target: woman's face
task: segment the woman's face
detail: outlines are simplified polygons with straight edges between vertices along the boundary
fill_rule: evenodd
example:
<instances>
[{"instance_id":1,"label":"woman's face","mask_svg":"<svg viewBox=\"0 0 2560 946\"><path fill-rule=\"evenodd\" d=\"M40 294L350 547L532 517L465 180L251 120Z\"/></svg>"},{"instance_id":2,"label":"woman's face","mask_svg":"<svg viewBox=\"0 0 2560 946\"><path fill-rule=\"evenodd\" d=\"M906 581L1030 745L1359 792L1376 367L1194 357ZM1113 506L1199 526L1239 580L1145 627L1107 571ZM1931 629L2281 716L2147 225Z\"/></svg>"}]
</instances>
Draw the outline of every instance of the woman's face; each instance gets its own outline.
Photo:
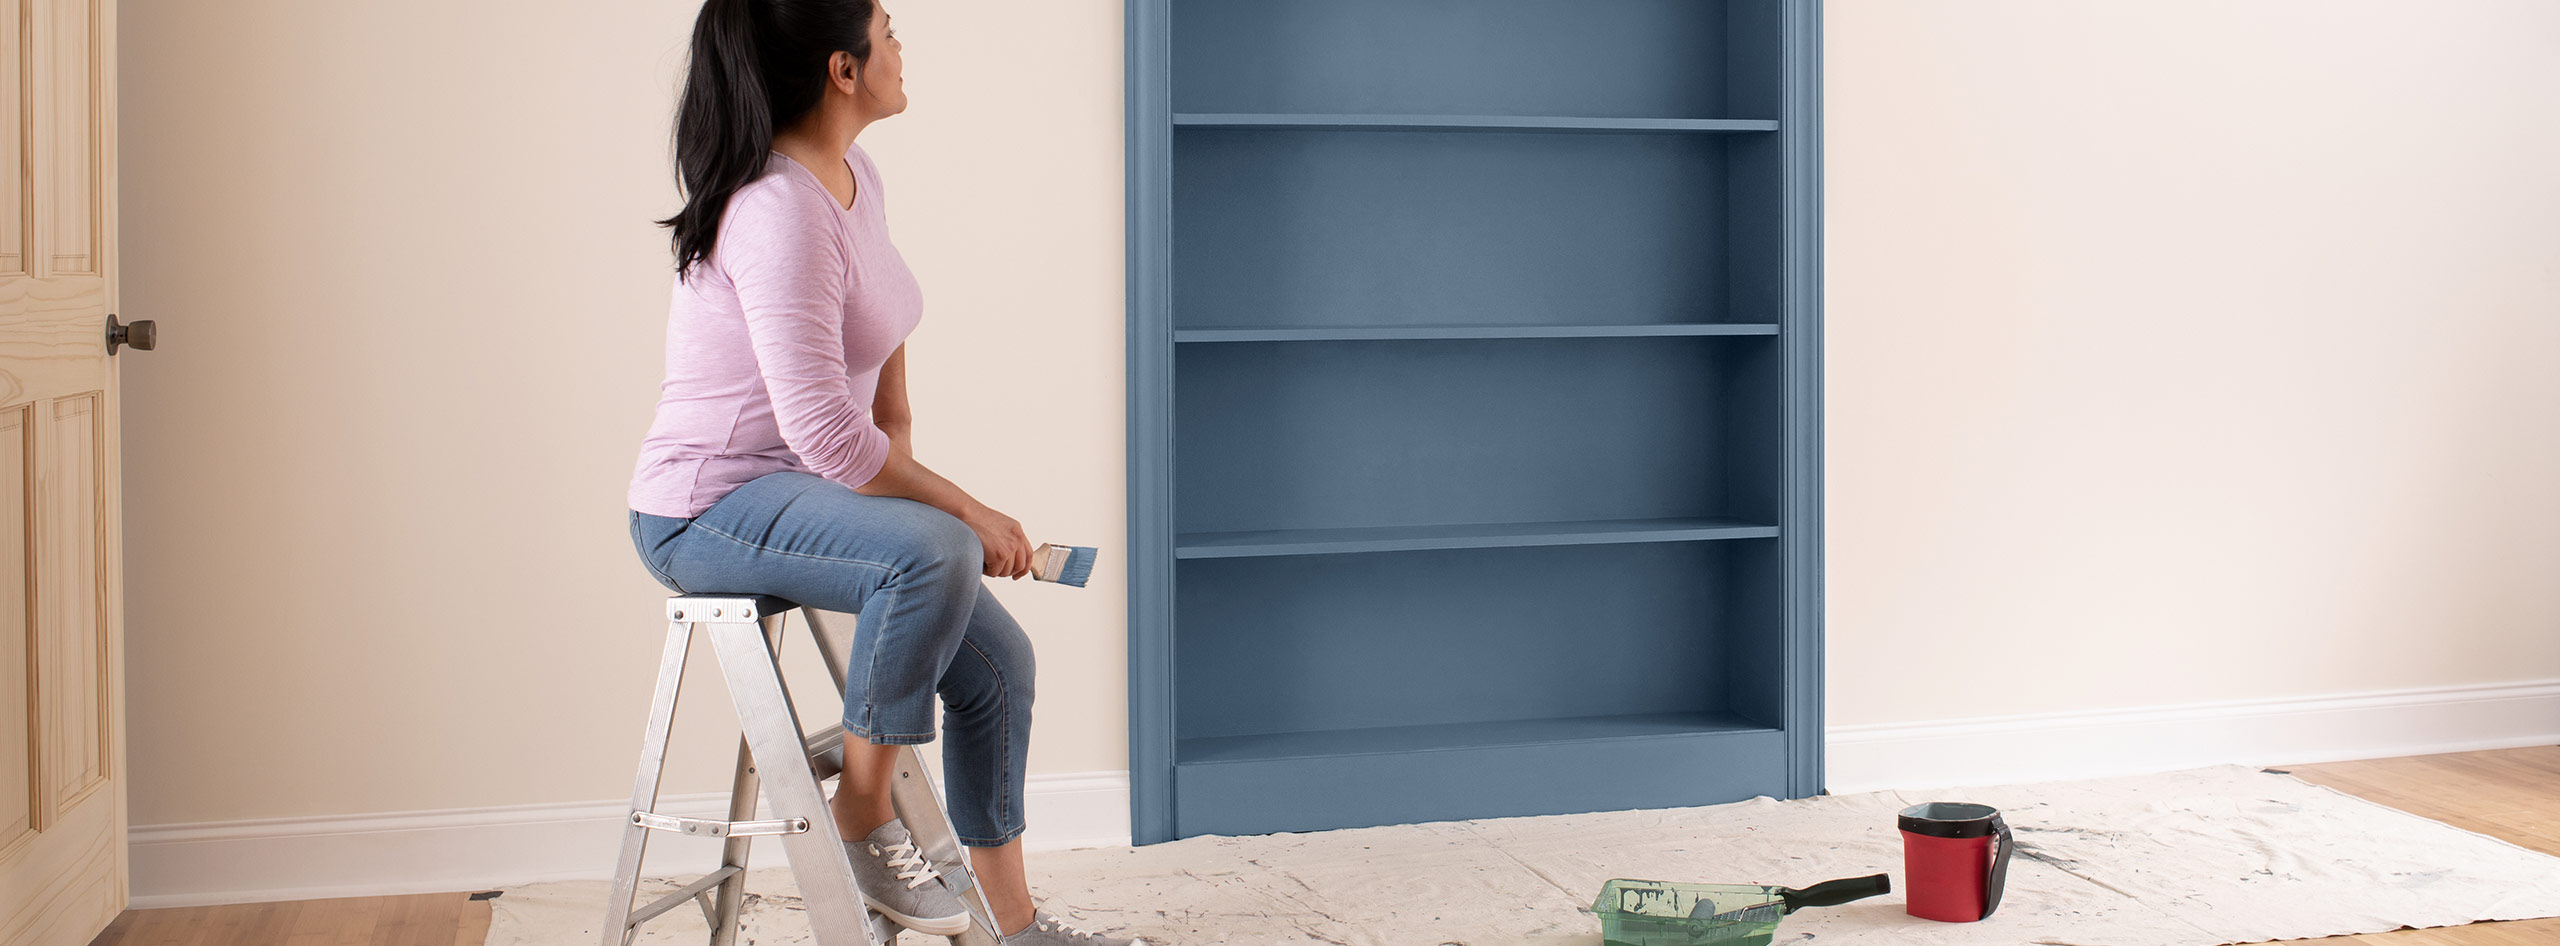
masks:
<instances>
[{"instance_id":1,"label":"woman's face","mask_svg":"<svg viewBox=\"0 0 2560 946\"><path fill-rule=\"evenodd\" d=\"M875 13L871 25L871 54L862 75L862 86L876 103L876 116L898 115L907 108L908 98L903 89L901 46L894 32L890 16L884 5L875 4Z\"/></svg>"}]
</instances>

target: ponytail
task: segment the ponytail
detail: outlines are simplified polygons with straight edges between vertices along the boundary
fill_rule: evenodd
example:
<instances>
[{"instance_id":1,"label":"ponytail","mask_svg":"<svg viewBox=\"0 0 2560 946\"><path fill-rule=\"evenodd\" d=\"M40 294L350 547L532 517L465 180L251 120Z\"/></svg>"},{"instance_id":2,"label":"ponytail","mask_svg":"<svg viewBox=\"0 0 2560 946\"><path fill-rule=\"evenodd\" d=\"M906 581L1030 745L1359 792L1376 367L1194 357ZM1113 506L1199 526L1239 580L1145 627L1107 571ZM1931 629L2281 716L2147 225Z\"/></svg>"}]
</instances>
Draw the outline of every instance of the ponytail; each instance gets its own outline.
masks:
<instances>
[{"instance_id":1,"label":"ponytail","mask_svg":"<svg viewBox=\"0 0 2560 946\"><path fill-rule=\"evenodd\" d=\"M724 210L737 190L762 175L778 124L795 121L818 105L826 88L826 61L840 49L867 63L870 52L869 32L876 5L870 0L706 0L696 20L674 131L674 150L678 181L687 202L675 216L656 223L671 228L677 273L684 275L711 254Z\"/></svg>"}]
</instances>

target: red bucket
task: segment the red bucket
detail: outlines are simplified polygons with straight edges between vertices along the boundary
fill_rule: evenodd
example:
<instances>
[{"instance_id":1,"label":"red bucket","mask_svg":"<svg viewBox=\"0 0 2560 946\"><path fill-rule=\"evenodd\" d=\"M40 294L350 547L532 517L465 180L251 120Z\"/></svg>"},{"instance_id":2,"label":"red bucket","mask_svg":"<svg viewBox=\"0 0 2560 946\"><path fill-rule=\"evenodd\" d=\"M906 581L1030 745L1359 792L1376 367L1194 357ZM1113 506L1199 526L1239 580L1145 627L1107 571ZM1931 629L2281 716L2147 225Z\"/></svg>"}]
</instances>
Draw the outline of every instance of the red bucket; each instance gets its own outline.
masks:
<instances>
[{"instance_id":1,"label":"red bucket","mask_svg":"<svg viewBox=\"0 0 2560 946\"><path fill-rule=\"evenodd\" d=\"M2004 890L2006 869L2015 847L2013 834L1996 809L1979 804L1936 802L1912 806L1900 812L1898 821L1904 839L1907 913L1921 918L1951 922L1972 922L1987 918L1996 910Z\"/></svg>"}]
</instances>

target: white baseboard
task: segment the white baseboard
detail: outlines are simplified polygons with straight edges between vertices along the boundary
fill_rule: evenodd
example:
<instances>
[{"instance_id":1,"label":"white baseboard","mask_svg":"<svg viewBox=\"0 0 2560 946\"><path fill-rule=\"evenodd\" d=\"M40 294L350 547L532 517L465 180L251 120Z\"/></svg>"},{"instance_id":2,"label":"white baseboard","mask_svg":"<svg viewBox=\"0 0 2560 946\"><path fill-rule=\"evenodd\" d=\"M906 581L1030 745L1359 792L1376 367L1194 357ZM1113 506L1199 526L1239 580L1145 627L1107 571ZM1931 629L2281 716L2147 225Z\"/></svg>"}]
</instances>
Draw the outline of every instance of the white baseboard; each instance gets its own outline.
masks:
<instances>
[{"instance_id":1,"label":"white baseboard","mask_svg":"<svg viewBox=\"0 0 2560 946\"><path fill-rule=\"evenodd\" d=\"M611 877L629 801L616 801L133 827L130 836L132 909L488 889L552 880ZM1027 852L1130 844L1128 775L1113 771L1027 777L1024 846ZM718 863L721 841L660 833L651 839L643 872L691 877ZM681 817L725 818L729 796L716 793L660 796L657 811ZM748 858L751 866L783 866L789 862L777 838L757 838Z\"/></svg>"},{"instance_id":2,"label":"white baseboard","mask_svg":"<svg viewBox=\"0 0 2560 946\"><path fill-rule=\"evenodd\" d=\"M2040 714L1899 724L1830 727L1825 760L1828 792L1848 795L1875 790L2005 784L2143 774L2222 764L2275 766L2560 744L2560 680L2385 691L2324 697L2257 699L2106 711Z\"/></svg>"},{"instance_id":3,"label":"white baseboard","mask_svg":"<svg viewBox=\"0 0 2560 946\"><path fill-rule=\"evenodd\" d=\"M2048 714L1832 728L1827 739L1828 788L1833 794L2130 775L2218 764L2282 765L2560 744L2560 680L2289 699L2263 699L2113 711ZM131 834L133 908L490 889L540 881L610 877L628 801L134 827ZM1026 851L1129 844L1128 777L1124 771L1034 776L1027 780ZM718 861L717 841L662 835L652 840L648 872L687 877ZM662 797L660 811L716 819L726 811L725 793ZM755 845L751 865L787 864L781 845L767 837Z\"/></svg>"}]
</instances>

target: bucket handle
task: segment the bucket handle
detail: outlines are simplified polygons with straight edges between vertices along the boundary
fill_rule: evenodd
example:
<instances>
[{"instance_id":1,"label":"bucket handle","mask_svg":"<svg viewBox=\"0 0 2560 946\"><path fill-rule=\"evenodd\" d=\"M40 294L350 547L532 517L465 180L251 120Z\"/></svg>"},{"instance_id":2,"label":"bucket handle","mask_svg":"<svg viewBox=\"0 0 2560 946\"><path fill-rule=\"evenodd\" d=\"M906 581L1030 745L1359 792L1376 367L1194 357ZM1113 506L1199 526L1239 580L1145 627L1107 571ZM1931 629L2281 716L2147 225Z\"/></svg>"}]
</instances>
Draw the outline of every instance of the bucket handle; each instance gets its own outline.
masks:
<instances>
[{"instance_id":1,"label":"bucket handle","mask_svg":"<svg viewBox=\"0 0 2560 946\"><path fill-rule=\"evenodd\" d=\"M2016 844L2012 831L2000 814L1995 811L1990 817L1991 825L1997 836L1997 852L1987 885L1987 895L1982 917L1987 920L1997 908L2005 890L2005 876Z\"/></svg>"}]
</instances>

